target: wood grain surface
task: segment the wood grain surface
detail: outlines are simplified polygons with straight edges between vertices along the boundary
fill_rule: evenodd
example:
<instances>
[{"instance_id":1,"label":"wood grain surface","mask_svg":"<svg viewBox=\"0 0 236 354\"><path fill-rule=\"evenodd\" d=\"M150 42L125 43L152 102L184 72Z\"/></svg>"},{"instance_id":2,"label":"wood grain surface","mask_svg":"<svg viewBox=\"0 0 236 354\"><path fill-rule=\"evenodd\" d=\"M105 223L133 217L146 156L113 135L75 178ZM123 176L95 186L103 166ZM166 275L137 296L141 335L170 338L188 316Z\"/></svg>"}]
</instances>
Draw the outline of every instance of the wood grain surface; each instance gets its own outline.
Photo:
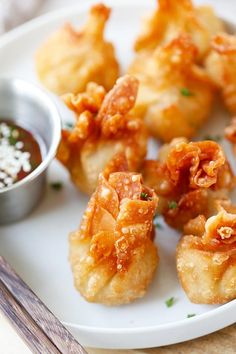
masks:
<instances>
[{"instance_id":1,"label":"wood grain surface","mask_svg":"<svg viewBox=\"0 0 236 354\"><path fill-rule=\"evenodd\" d=\"M81 354L86 354L86 352L74 338L70 333L23 281L3 258L0 256L0 308L12 323L17 330L19 334L21 334L26 343L31 346L35 353L50 354L58 353Z\"/></svg>"},{"instance_id":2,"label":"wood grain surface","mask_svg":"<svg viewBox=\"0 0 236 354\"><path fill-rule=\"evenodd\" d=\"M60 354L60 353L44 333L40 331L38 327L34 322L30 316L24 310L14 299L6 288L0 280L0 308L4 314L9 320L17 332L31 349L36 353L53 354Z\"/></svg>"},{"instance_id":3,"label":"wood grain surface","mask_svg":"<svg viewBox=\"0 0 236 354\"><path fill-rule=\"evenodd\" d=\"M134 350L113 350L91 349L87 348L88 354L236 354L236 324L219 331L203 337L182 343L174 345L157 348L150 349Z\"/></svg>"}]
</instances>

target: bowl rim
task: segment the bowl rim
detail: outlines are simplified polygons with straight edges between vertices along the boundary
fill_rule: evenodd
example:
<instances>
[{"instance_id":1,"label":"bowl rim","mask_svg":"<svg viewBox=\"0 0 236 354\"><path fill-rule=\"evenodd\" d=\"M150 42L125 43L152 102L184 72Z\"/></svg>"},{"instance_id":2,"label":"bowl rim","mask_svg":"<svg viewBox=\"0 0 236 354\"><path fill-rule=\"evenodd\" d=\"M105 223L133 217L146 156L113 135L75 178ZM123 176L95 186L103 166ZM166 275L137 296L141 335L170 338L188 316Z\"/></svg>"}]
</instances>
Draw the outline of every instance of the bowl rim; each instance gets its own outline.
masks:
<instances>
[{"instance_id":1,"label":"bowl rim","mask_svg":"<svg viewBox=\"0 0 236 354\"><path fill-rule=\"evenodd\" d=\"M42 161L31 173L21 180L17 182L12 184L11 186L0 189L0 195L21 187L32 181L44 172L47 168L55 156L61 137L61 128L62 126L60 113L52 99L50 98L49 93L38 86L20 78L13 77L2 75L0 78L0 84L14 86L20 86L24 87L29 91L35 93L35 96L38 96L48 109L51 116L52 122L52 137L49 148L47 151L45 156ZM20 117L18 121L20 124ZM27 93L25 96L27 97Z\"/></svg>"}]
</instances>

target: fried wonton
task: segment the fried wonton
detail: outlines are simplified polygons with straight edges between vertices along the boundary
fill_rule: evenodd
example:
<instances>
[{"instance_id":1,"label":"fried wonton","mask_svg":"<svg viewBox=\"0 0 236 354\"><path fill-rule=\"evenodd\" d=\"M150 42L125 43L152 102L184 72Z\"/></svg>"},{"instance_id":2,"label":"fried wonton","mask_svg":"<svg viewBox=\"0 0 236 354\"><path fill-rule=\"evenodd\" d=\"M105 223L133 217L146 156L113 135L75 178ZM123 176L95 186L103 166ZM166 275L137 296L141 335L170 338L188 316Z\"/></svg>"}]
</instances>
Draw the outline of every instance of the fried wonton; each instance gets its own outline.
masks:
<instances>
[{"instance_id":1,"label":"fried wonton","mask_svg":"<svg viewBox=\"0 0 236 354\"><path fill-rule=\"evenodd\" d=\"M158 263L157 250L151 239L153 227L152 221L157 205L157 197L152 190L143 185L141 175L129 172L116 172L111 174L107 178L101 173L99 177L98 187L91 198L82 220L79 230L71 233L70 238L70 253L69 257L74 277L75 287L87 301L100 303L108 305L119 305L129 303L138 298L143 297L152 279Z\"/></svg>"},{"instance_id":2,"label":"fried wonton","mask_svg":"<svg viewBox=\"0 0 236 354\"><path fill-rule=\"evenodd\" d=\"M224 33L222 33L215 36L212 41L211 45L212 49L210 53L205 62L208 73L211 78L219 88L221 90L224 103L228 109L232 114L236 114L236 35L231 35Z\"/></svg>"},{"instance_id":3,"label":"fried wonton","mask_svg":"<svg viewBox=\"0 0 236 354\"><path fill-rule=\"evenodd\" d=\"M229 125L225 129L225 136L229 141L232 144L234 153L236 156L236 117L233 117Z\"/></svg>"},{"instance_id":4,"label":"fried wonton","mask_svg":"<svg viewBox=\"0 0 236 354\"><path fill-rule=\"evenodd\" d=\"M39 78L48 89L59 95L70 92L75 94L84 91L88 82L92 81L104 86L107 91L113 86L119 74L119 66L115 56L114 48L112 44L104 39L104 28L110 14L110 9L102 4L97 4L91 8L87 22L84 28L78 32L68 23L58 30L48 38L46 42L41 45L36 54L36 70Z\"/></svg>"},{"instance_id":5,"label":"fried wonton","mask_svg":"<svg viewBox=\"0 0 236 354\"><path fill-rule=\"evenodd\" d=\"M198 58L201 59L206 55L209 50L211 37L219 32L225 30L222 22L215 14L212 8L206 6L194 7L190 0L158 0L158 7L150 17L145 20L142 31L135 43L135 51L151 50L155 49L158 45L168 44L167 43L175 38L182 33L186 33L190 35L194 44L198 49Z\"/></svg>"},{"instance_id":6,"label":"fried wonton","mask_svg":"<svg viewBox=\"0 0 236 354\"><path fill-rule=\"evenodd\" d=\"M206 72L195 64L197 53L197 49L188 36L182 35L163 46L158 48L151 54L143 53L137 55L129 69L129 73L137 77L140 82L140 86L137 99L134 110L137 115L144 117L145 122L151 134L156 137L166 142L168 142L175 137L183 136L188 138L194 135L208 117L211 109L213 99L214 87Z\"/></svg>"},{"instance_id":7,"label":"fried wonton","mask_svg":"<svg viewBox=\"0 0 236 354\"><path fill-rule=\"evenodd\" d=\"M191 221L187 228L188 234L182 237L177 248L177 269L180 282L186 294L192 302L206 304L218 304L227 302L236 298L236 214L231 214L222 208L217 214L207 219L202 215Z\"/></svg>"},{"instance_id":8,"label":"fried wonton","mask_svg":"<svg viewBox=\"0 0 236 354\"><path fill-rule=\"evenodd\" d=\"M95 190L97 183L99 173L103 171L107 166L111 173L114 156L118 154L124 154L127 160L129 171L138 171L146 154L147 140L147 135L143 121L130 112L134 105L138 89L138 81L133 77L127 75L119 79L111 91L106 94L104 88L93 83L88 84L86 92L78 95L69 94L64 96L64 100L66 104L76 115L76 122L73 130L63 130L60 144L57 153L57 157L69 171L73 182L83 191L90 194Z\"/></svg>"},{"instance_id":9,"label":"fried wonton","mask_svg":"<svg viewBox=\"0 0 236 354\"><path fill-rule=\"evenodd\" d=\"M166 222L171 226L180 230L190 220L202 214L208 217L215 211L215 202L228 199L229 191L235 186L235 180L233 174L222 149L216 142L210 141L189 142L185 139L178 138L173 140L170 144L166 144L160 150L158 161L152 160L148 160L144 162L142 173L146 184L151 188L153 188L159 197L158 212L164 216Z\"/></svg>"}]
</instances>

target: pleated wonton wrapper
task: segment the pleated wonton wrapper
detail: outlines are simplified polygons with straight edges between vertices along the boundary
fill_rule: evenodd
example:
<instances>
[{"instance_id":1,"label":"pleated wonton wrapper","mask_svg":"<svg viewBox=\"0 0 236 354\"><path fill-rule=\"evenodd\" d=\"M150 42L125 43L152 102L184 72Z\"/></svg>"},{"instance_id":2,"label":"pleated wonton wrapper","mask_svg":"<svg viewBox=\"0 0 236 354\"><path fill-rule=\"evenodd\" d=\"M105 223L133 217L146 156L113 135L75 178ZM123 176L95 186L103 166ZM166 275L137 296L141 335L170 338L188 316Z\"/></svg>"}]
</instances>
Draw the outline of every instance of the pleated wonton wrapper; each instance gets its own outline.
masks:
<instances>
[{"instance_id":1,"label":"pleated wonton wrapper","mask_svg":"<svg viewBox=\"0 0 236 354\"><path fill-rule=\"evenodd\" d=\"M229 191L235 186L235 179L221 147L216 142L210 141L189 142L183 138L179 138L174 140L169 144L163 145L159 152L159 156L158 160L149 160L145 161L142 172L146 185L154 189L160 199L158 207L158 212L164 216L166 222L171 226L178 229L182 229L186 222L202 213L207 217L211 216L215 211L215 203L219 200L227 200L229 195Z\"/></svg>"},{"instance_id":2,"label":"pleated wonton wrapper","mask_svg":"<svg viewBox=\"0 0 236 354\"><path fill-rule=\"evenodd\" d=\"M102 4L97 4L92 7L89 14L87 22L82 30L77 31L68 23L54 33L41 45L36 54L36 70L39 78L48 89L60 95L70 92L75 93L83 92L88 82L92 81L104 86L106 90L110 90L119 75L119 66L115 56L114 48L112 44L104 39L104 28L110 14L110 9Z\"/></svg>"},{"instance_id":3,"label":"pleated wonton wrapper","mask_svg":"<svg viewBox=\"0 0 236 354\"><path fill-rule=\"evenodd\" d=\"M221 91L223 100L225 104L228 109L232 114L236 114L236 35L231 35L224 33L220 33L214 37L211 43L212 50L211 51L205 62L208 73L212 80L218 87Z\"/></svg>"},{"instance_id":4,"label":"pleated wonton wrapper","mask_svg":"<svg viewBox=\"0 0 236 354\"><path fill-rule=\"evenodd\" d=\"M227 302L236 298L236 214L231 214L222 208L218 213L207 220L203 216L199 216L197 219L190 221L186 228L187 236L182 237L177 248L177 269L179 278L183 288L190 300L195 303L210 304L217 304ZM234 213L236 210L234 207Z\"/></svg>"},{"instance_id":5,"label":"pleated wonton wrapper","mask_svg":"<svg viewBox=\"0 0 236 354\"><path fill-rule=\"evenodd\" d=\"M143 27L140 34L135 43L135 50L138 51L153 50L159 45L166 44L182 33L186 33L190 35L193 42L198 49L198 59L202 59L206 55L209 50L211 37L219 32L225 30L222 22L215 14L211 7L205 6L194 7L191 0L158 0L158 7L148 19L143 23Z\"/></svg>"},{"instance_id":6,"label":"pleated wonton wrapper","mask_svg":"<svg viewBox=\"0 0 236 354\"><path fill-rule=\"evenodd\" d=\"M207 71L212 79L221 91L222 98L225 105L227 107L231 114L236 115L236 35L230 35L225 33L221 33L213 38L212 43L212 49L210 53L205 62ZM234 152L236 155L236 119L234 116L225 130L225 135L228 140L232 143Z\"/></svg>"},{"instance_id":7,"label":"pleated wonton wrapper","mask_svg":"<svg viewBox=\"0 0 236 354\"><path fill-rule=\"evenodd\" d=\"M150 134L168 143L172 138L183 136L188 138L196 134L199 129L209 116L213 100L214 86L203 68L196 65L196 60L198 51L196 47L192 42L190 37L186 35L181 35L165 45L158 48L151 53L146 52L137 55L130 67L128 71L132 75L136 76L140 82L140 86L134 110L135 114L144 117L145 122L149 130Z\"/></svg>"},{"instance_id":8,"label":"pleated wonton wrapper","mask_svg":"<svg viewBox=\"0 0 236 354\"><path fill-rule=\"evenodd\" d=\"M100 173L97 189L90 200L81 222L79 230L71 233L70 238L70 254L69 258L74 276L74 282L77 289L86 300L109 305L119 305L131 302L138 298L143 297L152 279L158 263L157 249L152 241L153 221L158 199L154 192L143 185L141 175L128 172L116 172L111 174L106 178Z\"/></svg>"},{"instance_id":9,"label":"pleated wonton wrapper","mask_svg":"<svg viewBox=\"0 0 236 354\"><path fill-rule=\"evenodd\" d=\"M83 191L90 194L95 190L97 183L99 173L107 167L111 169L114 157L118 154L123 153L127 160L129 171L137 171L140 167L146 154L147 142L147 133L143 121L130 112L134 105L138 89L138 81L133 77L127 75L117 80L116 84L111 91L106 94L104 88L93 83L89 84L85 93L76 95L69 94L64 96L64 100L68 107L76 113L76 122L74 127L71 131L67 130L62 130L62 138L58 150L57 157L66 167L69 171L73 182Z\"/></svg>"}]
</instances>

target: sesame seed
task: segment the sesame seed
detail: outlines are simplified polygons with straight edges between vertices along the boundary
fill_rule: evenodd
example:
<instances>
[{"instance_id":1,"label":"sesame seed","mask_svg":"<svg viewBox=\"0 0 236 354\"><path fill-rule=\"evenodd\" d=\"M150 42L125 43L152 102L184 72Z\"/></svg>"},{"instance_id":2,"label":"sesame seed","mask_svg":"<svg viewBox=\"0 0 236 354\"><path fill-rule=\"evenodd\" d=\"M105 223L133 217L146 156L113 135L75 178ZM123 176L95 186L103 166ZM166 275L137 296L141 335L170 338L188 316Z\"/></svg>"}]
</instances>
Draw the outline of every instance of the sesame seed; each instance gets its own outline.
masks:
<instances>
[{"instance_id":1,"label":"sesame seed","mask_svg":"<svg viewBox=\"0 0 236 354\"><path fill-rule=\"evenodd\" d=\"M17 181L18 174L22 171L26 172L30 172L32 168L30 161L31 153L22 151L24 145L22 141L16 141L15 139L19 137L19 132L16 128L12 128L12 127L3 122L4 123L0 123L0 189L10 186Z\"/></svg>"},{"instance_id":2,"label":"sesame seed","mask_svg":"<svg viewBox=\"0 0 236 354\"><path fill-rule=\"evenodd\" d=\"M10 177L6 177L3 181L5 184L6 185L12 185L13 181L14 180Z\"/></svg>"},{"instance_id":3,"label":"sesame seed","mask_svg":"<svg viewBox=\"0 0 236 354\"><path fill-rule=\"evenodd\" d=\"M24 145L22 141L18 141L15 145L16 148L18 149L22 149Z\"/></svg>"}]
</instances>

